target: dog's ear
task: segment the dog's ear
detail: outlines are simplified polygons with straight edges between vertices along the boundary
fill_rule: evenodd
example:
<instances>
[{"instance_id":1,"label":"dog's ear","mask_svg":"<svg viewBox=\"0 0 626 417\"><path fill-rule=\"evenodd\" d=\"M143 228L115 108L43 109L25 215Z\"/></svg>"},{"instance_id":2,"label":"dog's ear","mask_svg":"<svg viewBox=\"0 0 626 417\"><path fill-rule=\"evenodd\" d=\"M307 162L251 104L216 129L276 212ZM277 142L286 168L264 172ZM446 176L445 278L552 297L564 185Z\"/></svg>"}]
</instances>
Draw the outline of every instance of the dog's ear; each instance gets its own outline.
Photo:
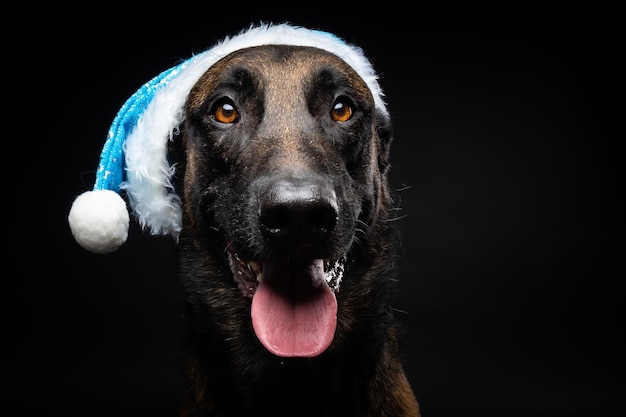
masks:
<instances>
[{"instance_id":1,"label":"dog's ear","mask_svg":"<svg viewBox=\"0 0 626 417\"><path fill-rule=\"evenodd\" d=\"M380 173L384 177L387 173L390 167L389 158L390 150L390 146L393 139L393 127L389 116L376 111L376 126L377 134L380 140L379 142L380 146L378 150L378 161Z\"/></svg>"}]
</instances>

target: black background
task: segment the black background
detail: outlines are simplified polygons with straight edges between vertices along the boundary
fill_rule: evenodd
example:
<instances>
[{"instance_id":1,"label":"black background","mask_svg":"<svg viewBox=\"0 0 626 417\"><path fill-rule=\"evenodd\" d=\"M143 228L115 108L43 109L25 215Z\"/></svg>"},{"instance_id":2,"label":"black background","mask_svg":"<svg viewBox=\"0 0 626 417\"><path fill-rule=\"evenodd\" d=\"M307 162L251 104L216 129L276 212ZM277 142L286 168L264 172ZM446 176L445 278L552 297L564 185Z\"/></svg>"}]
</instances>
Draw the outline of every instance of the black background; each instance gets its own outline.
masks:
<instances>
[{"instance_id":1,"label":"black background","mask_svg":"<svg viewBox=\"0 0 626 417\"><path fill-rule=\"evenodd\" d=\"M623 351L622 250L618 251L622 221L616 217L623 186L617 177L618 147L622 134L608 128L618 102L610 77L619 50L608 46L617 30L612 24L616 10L519 6L473 7L445 3L375 6L348 2L292 5L302 11L254 11L242 3L191 6L181 3L127 10L124 5L91 6L83 10L37 10L39 21L20 15L17 32L6 34L5 70L17 76L5 80L17 93L5 124L5 174L10 182L3 201L8 222L4 251L10 267L4 275L3 320L3 404L25 414L77 416L177 416L183 380L181 341L184 329L170 239L145 236L133 223L129 241L116 253L104 256L87 253L73 241L66 220L73 198L93 186L94 170L109 126L122 103L151 77L255 22L285 21L330 31L362 47L375 66L395 125L391 182L401 196L403 247L398 315L405 327L404 363L424 416L583 416L616 414L624 402Z\"/></svg>"}]
</instances>

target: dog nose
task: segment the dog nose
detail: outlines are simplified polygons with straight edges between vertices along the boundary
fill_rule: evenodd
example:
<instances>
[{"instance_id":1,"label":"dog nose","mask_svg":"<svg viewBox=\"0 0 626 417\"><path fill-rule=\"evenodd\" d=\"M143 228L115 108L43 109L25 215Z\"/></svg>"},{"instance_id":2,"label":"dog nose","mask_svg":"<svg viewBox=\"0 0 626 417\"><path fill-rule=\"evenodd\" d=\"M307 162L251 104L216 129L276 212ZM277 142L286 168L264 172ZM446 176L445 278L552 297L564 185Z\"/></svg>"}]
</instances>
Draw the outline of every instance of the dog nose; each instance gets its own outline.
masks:
<instances>
[{"instance_id":1,"label":"dog nose","mask_svg":"<svg viewBox=\"0 0 626 417\"><path fill-rule=\"evenodd\" d=\"M274 181L268 188L260 200L259 213L259 219L262 232L271 243L296 248L304 248L320 244L327 238L334 228L337 222L338 212L336 195L333 189L326 183L309 179L291 179Z\"/></svg>"}]
</instances>

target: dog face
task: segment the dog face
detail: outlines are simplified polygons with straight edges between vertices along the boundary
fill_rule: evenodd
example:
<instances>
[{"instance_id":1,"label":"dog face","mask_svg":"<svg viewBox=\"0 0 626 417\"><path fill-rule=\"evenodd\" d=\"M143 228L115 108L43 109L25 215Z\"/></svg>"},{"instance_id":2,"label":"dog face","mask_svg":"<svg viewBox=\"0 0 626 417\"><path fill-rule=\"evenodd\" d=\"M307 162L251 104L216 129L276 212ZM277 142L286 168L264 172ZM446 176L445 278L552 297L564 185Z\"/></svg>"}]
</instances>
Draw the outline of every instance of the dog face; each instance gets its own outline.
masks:
<instances>
[{"instance_id":1,"label":"dog face","mask_svg":"<svg viewBox=\"0 0 626 417\"><path fill-rule=\"evenodd\" d=\"M389 204L385 178L391 133L387 117L377 114L369 88L355 71L336 56L316 48L271 45L242 49L221 59L201 77L189 94L179 140L181 159L178 170L180 193L183 203L183 231L180 244L191 244L211 262L211 267L228 273L213 277L223 289L237 288L240 300L251 300L250 312L255 333L265 348L279 356L317 356L331 345L337 326L337 292L351 283L342 281L356 252L366 250L366 245Z\"/></svg>"}]
</instances>

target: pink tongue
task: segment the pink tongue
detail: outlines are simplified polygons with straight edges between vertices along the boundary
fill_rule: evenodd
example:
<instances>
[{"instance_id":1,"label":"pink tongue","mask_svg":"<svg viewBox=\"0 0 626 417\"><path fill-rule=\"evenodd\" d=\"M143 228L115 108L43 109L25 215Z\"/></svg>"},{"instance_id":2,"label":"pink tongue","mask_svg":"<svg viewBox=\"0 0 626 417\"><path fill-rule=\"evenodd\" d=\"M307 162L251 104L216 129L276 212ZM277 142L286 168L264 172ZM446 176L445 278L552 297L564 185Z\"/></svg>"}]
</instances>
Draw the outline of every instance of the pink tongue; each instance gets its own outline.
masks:
<instances>
[{"instance_id":1,"label":"pink tongue","mask_svg":"<svg viewBox=\"0 0 626 417\"><path fill-rule=\"evenodd\" d=\"M263 266L263 277L253 297L251 309L252 324L256 334L263 345L273 354L283 357L314 357L326 350L333 339L336 327L337 304L335 295L325 282L323 270L323 260L316 260L308 264L293 265L285 262L266 262Z\"/></svg>"}]
</instances>

